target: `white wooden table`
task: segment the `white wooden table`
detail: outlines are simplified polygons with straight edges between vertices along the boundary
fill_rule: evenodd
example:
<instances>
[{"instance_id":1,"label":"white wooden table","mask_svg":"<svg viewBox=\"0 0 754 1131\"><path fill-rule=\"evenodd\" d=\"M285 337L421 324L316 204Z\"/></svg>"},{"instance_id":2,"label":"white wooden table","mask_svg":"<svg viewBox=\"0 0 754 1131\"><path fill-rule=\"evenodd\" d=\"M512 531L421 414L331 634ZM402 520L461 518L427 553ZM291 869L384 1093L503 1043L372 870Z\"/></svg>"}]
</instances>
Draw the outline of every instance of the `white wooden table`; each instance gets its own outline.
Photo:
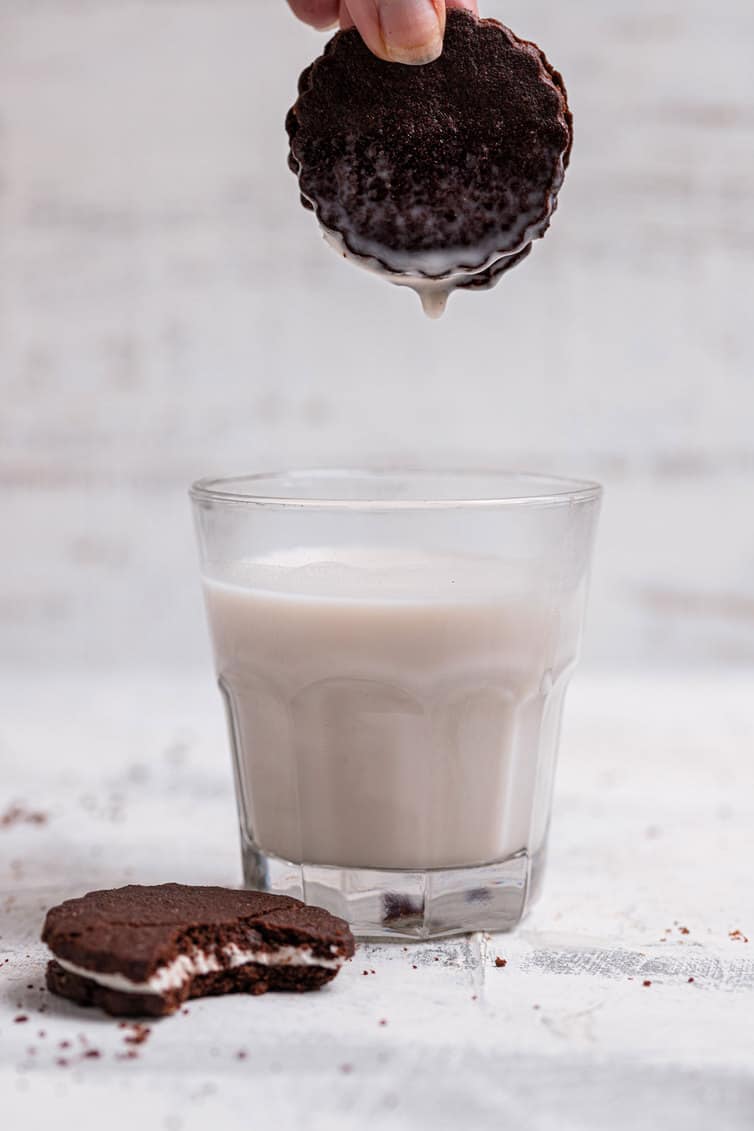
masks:
<instances>
[{"instance_id":1,"label":"white wooden table","mask_svg":"<svg viewBox=\"0 0 754 1131\"><path fill-rule=\"evenodd\" d=\"M0 820L14 802L23 810L0 828L0 1124L9 1131L47 1127L163 1128L169 1131L275 1127L275 1131L428 1128L603 1131L747 1129L754 1124L754 711L752 681L739 677L577 679L570 697L544 900L518 932L402 948L400 944L363 946L330 989L306 997L275 995L192 1001L187 1012L154 1024L144 1045L126 1044L127 1030L98 1012L81 1010L42 991L45 954L38 937L46 906L94 887L168 880L237 884L240 880L231 780L219 701L207 672L176 677L4 676L0 681ZM31 811L48 815L44 824L21 819Z\"/></svg>"}]
</instances>

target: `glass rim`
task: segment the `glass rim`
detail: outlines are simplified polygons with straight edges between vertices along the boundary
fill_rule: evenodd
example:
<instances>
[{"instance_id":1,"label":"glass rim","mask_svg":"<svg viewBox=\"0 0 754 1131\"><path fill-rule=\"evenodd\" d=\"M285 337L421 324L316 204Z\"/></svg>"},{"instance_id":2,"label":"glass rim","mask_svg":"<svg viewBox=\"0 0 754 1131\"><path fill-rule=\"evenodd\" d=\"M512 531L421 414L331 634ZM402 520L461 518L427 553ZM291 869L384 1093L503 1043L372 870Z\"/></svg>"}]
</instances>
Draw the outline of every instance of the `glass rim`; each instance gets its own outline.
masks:
<instances>
[{"instance_id":1,"label":"glass rim","mask_svg":"<svg viewBox=\"0 0 754 1131\"><path fill-rule=\"evenodd\" d=\"M554 507L599 500L603 490L598 482L576 478L497 468L420 468L388 467L345 468L316 467L201 478L192 483L188 493L194 502L273 508L329 510L333 509L390 511L518 507ZM275 494L274 483L284 480L312 484L318 480L347 482L356 478L378 482L401 478L413 480L482 480L514 482L532 487L523 494L492 493L488 495L446 496L437 493L415 498L353 498L345 495Z\"/></svg>"}]
</instances>

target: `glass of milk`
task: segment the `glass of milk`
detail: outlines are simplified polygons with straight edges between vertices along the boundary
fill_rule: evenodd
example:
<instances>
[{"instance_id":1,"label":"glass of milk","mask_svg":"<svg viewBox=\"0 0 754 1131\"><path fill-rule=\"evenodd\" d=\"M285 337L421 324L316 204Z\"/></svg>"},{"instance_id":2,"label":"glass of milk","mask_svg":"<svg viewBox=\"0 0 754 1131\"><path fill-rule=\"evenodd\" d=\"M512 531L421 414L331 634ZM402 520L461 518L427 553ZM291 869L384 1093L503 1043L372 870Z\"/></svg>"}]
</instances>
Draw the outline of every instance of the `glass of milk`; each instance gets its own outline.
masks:
<instances>
[{"instance_id":1,"label":"glass of milk","mask_svg":"<svg viewBox=\"0 0 754 1131\"><path fill-rule=\"evenodd\" d=\"M200 480L192 489L205 598L220 690L226 706L235 774L245 882L249 887L285 893L325 907L348 920L360 935L424 938L478 929L501 930L516 925L539 892L544 866L557 747L565 692L577 659L601 489L594 483L516 473L327 471L317 470Z\"/></svg>"}]
</instances>

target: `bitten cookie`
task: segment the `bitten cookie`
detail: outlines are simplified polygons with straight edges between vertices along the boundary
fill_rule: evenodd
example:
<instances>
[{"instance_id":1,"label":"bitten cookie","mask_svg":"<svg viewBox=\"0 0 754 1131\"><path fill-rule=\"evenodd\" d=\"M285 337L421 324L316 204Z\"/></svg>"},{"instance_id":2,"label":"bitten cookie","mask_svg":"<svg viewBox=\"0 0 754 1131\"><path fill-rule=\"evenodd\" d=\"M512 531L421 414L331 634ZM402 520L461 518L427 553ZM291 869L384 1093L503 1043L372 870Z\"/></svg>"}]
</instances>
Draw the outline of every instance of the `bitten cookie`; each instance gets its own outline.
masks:
<instances>
[{"instance_id":1,"label":"bitten cookie","mask_svg":"<svg viewBox=\"0 0 754 1131\"><path fill-rule=\"evenodd\" d=\"M54 956L47 969L47 988L82 1005L99 1006L114 1015L165 1015L173 1012L188 998L238 992L260 994L270 990L306 991L320 988L335 977L342 964L354 954L354 939L347 924L326 911L284 896L215 887L196 887L170 883L156 886L135 886L91 892L81 898L68 900L48 911L42 935Z\"/></svg>"}]
</instances>

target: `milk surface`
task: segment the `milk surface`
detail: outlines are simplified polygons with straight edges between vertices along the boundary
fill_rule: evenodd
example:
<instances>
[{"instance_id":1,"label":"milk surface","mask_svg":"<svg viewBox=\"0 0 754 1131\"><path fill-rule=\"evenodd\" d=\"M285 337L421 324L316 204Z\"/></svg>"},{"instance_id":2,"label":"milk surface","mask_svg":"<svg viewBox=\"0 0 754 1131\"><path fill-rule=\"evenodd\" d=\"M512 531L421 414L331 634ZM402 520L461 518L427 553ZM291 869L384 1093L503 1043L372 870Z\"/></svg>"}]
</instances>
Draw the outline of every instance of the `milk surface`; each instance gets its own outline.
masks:
<instances>
[{"instance_id":1,"label":"milk surface","mask_svg":"<svg viewBox=\"0 0 754 1131\"><path fill-rule=\"evenodd\" d=\"M582 593L561 591L523 566L501 560L396 552L377 562L372 551L308 549L261 561L235 564L204 584L220 684L228 703L246 833L262 850L295 862L370 868L439 868L499 861L522 849L537 852L544 841L563 693L577 649Z\"/></svg>"}]
</instances>

